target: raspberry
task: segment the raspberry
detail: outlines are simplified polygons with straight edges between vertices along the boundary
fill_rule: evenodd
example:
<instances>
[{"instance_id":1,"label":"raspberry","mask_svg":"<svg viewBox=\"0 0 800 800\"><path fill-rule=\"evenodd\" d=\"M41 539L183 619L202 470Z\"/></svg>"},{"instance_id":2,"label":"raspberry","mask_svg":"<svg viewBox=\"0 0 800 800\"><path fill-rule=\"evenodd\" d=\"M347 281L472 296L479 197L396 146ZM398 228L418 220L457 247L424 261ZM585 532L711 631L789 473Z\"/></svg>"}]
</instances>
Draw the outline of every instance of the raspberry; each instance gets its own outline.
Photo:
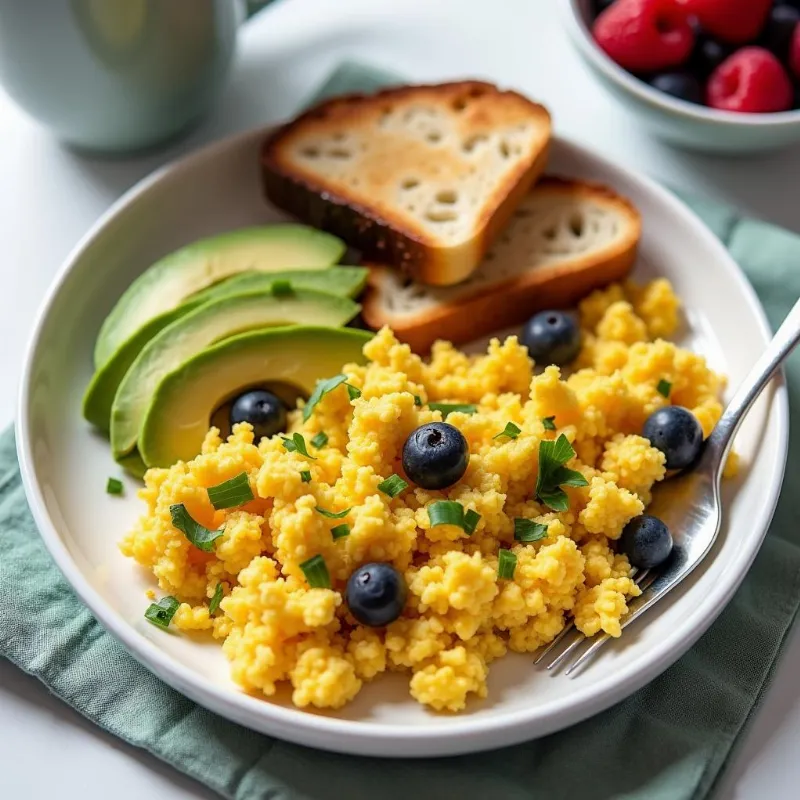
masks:
<instances>
[{"instance_id":1,"label":"raspberry","mask_svg":"<svg viewBox=\"0 0 800 800\"><path fill-rule=\"evenodd\" d=\"M685 12L681 10L676 0L618 0L597 17L593 30L594 39L613 61L631 72L654 72L681 65L689 58L694 42L694 34Z\"/></svg>"},{"instance_id":2,"label":"raspberry","mask_svg":"<svg viewBox=\"0 0 800 800\"><path fill-rule=\"evenodd\" d=\"M713 35L727 42L737 44L748 42L756 38L763 29L772 5L772 0L679 0L686 12L696 17L704 29Z\"/></svg>"},{"instance_id":3,"label":"raspberry","mask_svg":"<svg viewBox=\"0 0 800 800\"><path fill-rule=\"evenodd\" d=\"M737 51L722 63L710 76L707 89L707 102L710 107L722 110L753 113L778 112L790 109L793 101L793 89L790 79L776 57L768 51L759 47L746 47Z\"/></svg>"},{"instance_id":4,"label":"raspberry","mask_svg":"<svg viewBox=\"0 0 800 800\"><path fill-rule=\"evenodd\" d=\"M800 23L795 29L792 39L789 52L789 63L792 71L795 77L800 79Z\"/></svg>"}]
</instances>

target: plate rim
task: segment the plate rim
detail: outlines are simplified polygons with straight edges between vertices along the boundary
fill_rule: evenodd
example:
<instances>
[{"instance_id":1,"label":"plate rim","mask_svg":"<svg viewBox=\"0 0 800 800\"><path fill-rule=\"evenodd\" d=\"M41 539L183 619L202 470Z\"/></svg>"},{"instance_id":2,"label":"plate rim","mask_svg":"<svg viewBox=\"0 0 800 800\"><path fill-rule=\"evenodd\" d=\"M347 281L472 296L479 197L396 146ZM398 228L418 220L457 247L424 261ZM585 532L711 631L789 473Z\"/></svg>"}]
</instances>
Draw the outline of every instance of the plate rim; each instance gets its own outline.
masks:
<instances>
[{"instance_id":1,"label":"plate rim","mask_svg":"<svg viewBox=\"0 0 800 800\"><path fill-rule=\"evenodd\" d=\"M212 683L174 659L138 631L93 588L64 544L49 513L35 475L28 410L35 360L42 331L63 284L85 250L118 212L160 181L265 136L275 125L265 125L229 136L191 152L156 169L128 189L84 234L59 268L37 312L25 351L15 427L17 452L25 494L42 540L68 583L100 623L138 661L173 688L208 709L256 731L299 744L354 755L394 757L434 757L477 752L540 737L579 722L628 697L678 660L718 617L744 579L764 540L780 495L788 452L789 413L788 392L782 371L773 382L771 402L777 417L776 478L763 501L750 543L728 567L731 576L712 587L706 602L642 658L637 658L613 676L542 705L488 718L459 717L459 724L445 728L418 725L399 728L390 723L339 719L276 705L234 689ZM724 245L691 209L656 181L568 139L554 135L551 146L576 157L591 160L612 173L617 172L668 207L716 253L747 302L766 344L772 335L763 307L749 282Z\"/></svg>"}]
</instances>

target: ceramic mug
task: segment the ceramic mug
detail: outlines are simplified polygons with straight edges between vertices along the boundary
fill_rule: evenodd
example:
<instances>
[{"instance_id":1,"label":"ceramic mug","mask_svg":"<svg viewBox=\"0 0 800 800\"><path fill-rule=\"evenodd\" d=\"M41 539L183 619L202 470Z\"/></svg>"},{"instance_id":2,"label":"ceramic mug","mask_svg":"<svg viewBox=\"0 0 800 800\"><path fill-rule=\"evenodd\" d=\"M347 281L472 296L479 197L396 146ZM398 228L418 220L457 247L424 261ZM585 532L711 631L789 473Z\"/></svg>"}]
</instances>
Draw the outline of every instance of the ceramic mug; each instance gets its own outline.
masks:
<instances>
[{"instance_id":1,"label":"ceramic mug","mask_svg":"<svg viewBox=\"0 0 800 800\"><path fill-rule=\"evenodd\" d=\"M173 136L201 117L221 91L234 54L237 28L249 13L245 0L34 0L1 0L0 5L0 82L11 97L27 112L69 144L92 149L121 152L146 147Z\"/></svg>"}]
</instances>

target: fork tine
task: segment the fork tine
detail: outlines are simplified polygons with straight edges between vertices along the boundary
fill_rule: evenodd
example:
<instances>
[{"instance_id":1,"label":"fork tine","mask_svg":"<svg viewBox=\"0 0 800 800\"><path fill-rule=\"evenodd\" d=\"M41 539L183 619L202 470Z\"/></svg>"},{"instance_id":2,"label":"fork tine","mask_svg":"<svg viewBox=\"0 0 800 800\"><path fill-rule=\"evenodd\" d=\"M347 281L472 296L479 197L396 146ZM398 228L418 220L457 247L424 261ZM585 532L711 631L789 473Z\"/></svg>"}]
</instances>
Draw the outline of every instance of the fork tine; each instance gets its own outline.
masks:
<instances>
[{"instance_id":1,"label":"fork tine","mask_svg":"<svg viewBox=\"0 0 800 800\"><path fill-rule=\"evenodd\" d=\"M548 644L544 647L534 661L534 666L540 663L548 653L552 651L565 637L574 628L574 624L570 623L564 627L560 633Z\"/></svg>"},{"instance_id":2,"label":"fork tine","mask_svg":"<svg viewBox=\"0 0 800 800\"><path fill-rule=\"evenodd\" d=\"M554 669L560 665L569 655L572 652L586 640L586 637L574 627L570 630L576 635L572 642L547 665L546 669L549 671Z\"/></svg>"}]
</instances>

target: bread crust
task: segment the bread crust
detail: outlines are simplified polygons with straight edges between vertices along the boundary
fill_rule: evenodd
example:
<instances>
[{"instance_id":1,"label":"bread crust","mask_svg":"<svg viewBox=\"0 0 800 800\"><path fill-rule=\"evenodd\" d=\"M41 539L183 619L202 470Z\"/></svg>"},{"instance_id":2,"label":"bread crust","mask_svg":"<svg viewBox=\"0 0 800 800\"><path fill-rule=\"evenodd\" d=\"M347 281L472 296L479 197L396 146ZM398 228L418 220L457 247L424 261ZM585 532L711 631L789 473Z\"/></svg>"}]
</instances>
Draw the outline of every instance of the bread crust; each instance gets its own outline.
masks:
<instances>
[{"instance_id":1,"label":"bread crust","mask_svg":"<svg viewBox=\"0 0 800 800\"><path fill-rule=\"evenodd\" d=\"M437 339L446 339L458 344L467 342L508 326L521 324L537 310L570 306L591 291L609 283L623 279L633 267L641 232L641 218L635 206L603 185L555 177L545 177L532 191L561 192L611 206L625 223L622 235L599 252L590 252L558 264L538 267L531 271L488 285L483 285L451 302L424 309L411 316L394 316L386 312L380 297L388 288L387 279L392 276L389 267L371 265L362 314L368 325L374 329L389 325L400 340L409 344L415 352L426 353Z\"/></svg>"},{"instance_id":2,"label":"bread crust","mask_svg":"<svg viewBox=\"0 0 800 800\"><path fill-rule=\"evenodd\" d=\"M424 284L449 285L462 281L472 273L500 230L506 225L514 208L545 168L551 131L550 115L545 108L512 91L501 91L491 84L478 81L462 81L448 84L409 86L387 89L370 96L354 94L323 102L272 133L261 147L261 163L264 191L273 204L312 225L337 235L361 251L364 258L394 265ZM478 130L489 130L496 115L533 122L538 146L529 158L508 169L492 189L484 194L482 209L471 236L449 247L432 240L423 225L417 225L402 209L376 208L360 200L358 194L335 182L328 182L293 161L290 151L296 135L306 130L333 131L343 126L364 124L364 116L386 107L413 103L421 99L455 108L465 98L475 103L468 123Z\"/></svg>"}]
</instances>

